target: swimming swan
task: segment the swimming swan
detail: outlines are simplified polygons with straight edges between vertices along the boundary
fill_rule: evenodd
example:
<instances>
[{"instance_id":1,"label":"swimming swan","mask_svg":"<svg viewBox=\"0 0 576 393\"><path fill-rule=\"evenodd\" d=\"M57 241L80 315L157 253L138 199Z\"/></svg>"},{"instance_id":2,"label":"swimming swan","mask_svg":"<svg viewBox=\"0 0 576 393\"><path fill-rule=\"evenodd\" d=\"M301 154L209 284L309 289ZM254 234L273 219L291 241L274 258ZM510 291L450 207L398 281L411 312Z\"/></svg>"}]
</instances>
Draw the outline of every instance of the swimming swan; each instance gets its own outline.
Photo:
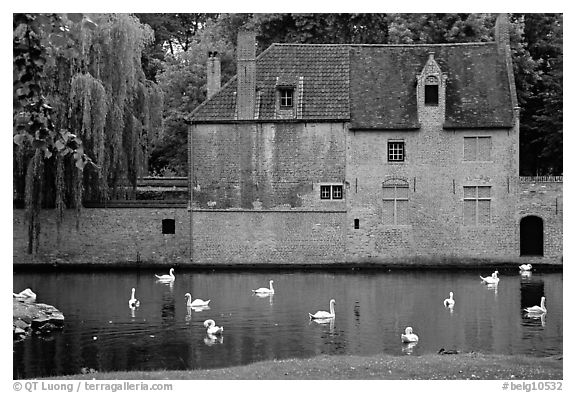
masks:
<instances>
[{"instance_id":1,"label":"swimming swan","mask_svg":"<svg viewBox=\"0 0 576 393\"><path fill-rule=\"evenodd\" d=\"M186 306L189 307L202 307L209 306L209 304L210 300L205 301L201 299L195 299L193 302L191 299L191 294L186 292L185 297L187 299L187 303Z\"/></svg>"},{"instance_id":2,"label":"swimming swan","mask_svg":"<svg viewBox=\"0 0 576 393\"><path fill-rule=\"evenodd\" d=\"M174 268L170 268L169 274L167 275L155 275L158 280L162 281L166 281L166 282L175 280L175 275L173 274Z\"/></svg>"},{"instance_id":3,"label":"swimming swan","mask_svg":"<svg viewBox=\"0 0 576 393\"><path fill-rule=\"evenodd\" d=\"M480 277L485 284L498 284L499 280L498 275L498 271L496 271L489 277L484 277L480 276Z\"/></svg>"},{"instance_id":4,"label":"swimming swan","mask_svg":"<svg viewBox=\"0 0 576 393\"><path fill-rule=\"evenodd\" d=\"M259 295L270 294L274 294L273 281L274 280L270 280L269 283L270 288L260 288L252 290L253 293Z\"/></svg>"},{"instance_id":5,"label":"swimming swan","mask_svg":"<svg viewBox=\"0 0 576 393\"><path fill-rule=\"evenodd\" d=\"M413 333L412 328L413 327L406 327L405 332L404 334L401 334L401 338L403 343L409 343L418 342L419 339L417 335Z\"/></svg>"},{"instance_id":6,"label":"swimming swan","mask_svg":"<svg viewBox=\"0 0 576 393\"><path fill-rule=\"evenodd\" d=\"M15 293L13 293L13 297L19 299L36 300L37 295L29 288L26 288L26 289L17 294Z\"/></svg>"},{"instance_id":7,"label":"swimming swan","mask_svg":"<svg viewBox=\"0 0 576 393\"><path fill-rule=\"evenodd\" d=\"M132 288L132 292L131 297L128 304L129 304L129 307L132 308L139 307L140 303L135 297L135 288Z\"/></svg>"},{"instance_id":8,"label":"swimming swan","mask_svg":"<svg viewBox=\"0 0 576 393\"><path fill-rule=\"evenodd\" d=\"M532 269L532 265L530 264L523 264L519 266L519 269L522 271L530 271Z\"/></svg>"},{"instance_id":9,"label":"swimming swan","mask_svg":"<svg viewBox=\"0 0 576 393\"><path fill-rule=\"evenodd\" d=\"M444 300L444 306L447 307L453 307L455 303L455 301L453 299L453 292L450 292L449 295L450 297Z\"/></svg>"},{"instance_id":10,"label":"swimming swan","mask_svg":"<svg viewBox=\"0 0 576 393\"><path fill-rule=\"evenodd\" d=\"M221 327L215 326L215 321L211 319L204 321L204 327L208 328L207 329L207 333L208 335L221 334L223 331L223 327Z\"/></svg>"},{"instance_id":11,"label":"swimming swan","mask_svg":"<svg viewBox=\"0 0 576 393\"><path fill-rule=\"evenodd\" d=\"M330 312L322 311L318 311L314 314L309 314L310 318L313 319L321 319L334 318L335 316L335 309L334 311L335 300L331 298L329 308L330 308Z\"/></svg>"},{"instance_id":12,"label":"swimming swan","mask_svg":"<svg viewBox=\"0 0 576 393\"><path fill-rule=\"evenodd\" d=\"M536 314L540 314L547 313L547 310L545 306L545 296L541 297L541 302L540 306L534 305L536 306L529 307L524 309L527 313Z\"/></svg>"}]
</instances>

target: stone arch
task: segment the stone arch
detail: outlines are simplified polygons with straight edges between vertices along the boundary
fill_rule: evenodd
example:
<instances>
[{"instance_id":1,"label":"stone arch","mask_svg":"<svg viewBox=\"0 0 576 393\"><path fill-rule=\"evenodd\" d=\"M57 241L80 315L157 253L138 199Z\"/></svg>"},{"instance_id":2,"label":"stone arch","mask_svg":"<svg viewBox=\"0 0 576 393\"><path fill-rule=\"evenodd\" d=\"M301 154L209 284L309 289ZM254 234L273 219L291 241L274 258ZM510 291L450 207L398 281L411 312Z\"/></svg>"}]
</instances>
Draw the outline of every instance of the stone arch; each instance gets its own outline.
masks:
<instances>
[{"instance_id":1,"label":"stone arch","mask_svg":"<svg viewBox=\"0 0 576 393\"><path fill-rule=\"evenodd\" d=\"M520 256L544 256L544 227L542 218L534 215L530 215L523 217L520 221Z\"/></svg>"}]
</instances>

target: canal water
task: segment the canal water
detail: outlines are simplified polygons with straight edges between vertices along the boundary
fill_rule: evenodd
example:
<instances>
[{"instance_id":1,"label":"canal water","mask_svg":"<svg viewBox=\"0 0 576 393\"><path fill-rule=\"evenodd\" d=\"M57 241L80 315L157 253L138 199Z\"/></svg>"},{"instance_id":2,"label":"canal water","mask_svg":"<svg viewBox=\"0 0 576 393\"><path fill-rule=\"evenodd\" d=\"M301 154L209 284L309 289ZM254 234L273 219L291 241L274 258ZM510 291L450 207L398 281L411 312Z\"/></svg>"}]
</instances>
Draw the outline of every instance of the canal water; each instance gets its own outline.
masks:
<instances>
[{"instance_id":1,"label":"canal water","mask_svg":"<svg viewBox=\"0 0 576 393\"><path fill-rule=\"evenodd\" d=\"M499 285L495 289L482 284L479 275L490 275L491 269L479 270L344 271L204 272L176 271L176 281L171 285L158 282L153 271L15 273L13 279L14 293L29 287L38 294L37 301L53 305L62 311L66 318L64 330L43 337L33 336L13 345L13 378L29 378L77 373L90 368L99 371L215 368L247 364L262 360L311 357L322 354L342 354L369 355L382 353L403 356L414 356L437 352L441 348L496 354L520 354L539 357L562 354L563 337L562 324L562 273L534 273L524 277L516 271L501 272ZM329 309L329 299L335 299L335 319L324 323L310 321L308 313ZM544 318L527 316L522 309L539 303L541 296L545 296L548 311ZM186 307L186 292L197 298L211 300L209 309L197 310ZM202 323L211 318L225 330L220 337L208 336ZM400 336L408 325L420 338L416 345L402 344ZM274 280L275 295L264 297L253 296L251 289L268 286L269 280ZM133 286L141 305L134 310L127 305ZM446 308L443 303L451 290L454 294L455 308Z\"/></svg>"}]
</instances>

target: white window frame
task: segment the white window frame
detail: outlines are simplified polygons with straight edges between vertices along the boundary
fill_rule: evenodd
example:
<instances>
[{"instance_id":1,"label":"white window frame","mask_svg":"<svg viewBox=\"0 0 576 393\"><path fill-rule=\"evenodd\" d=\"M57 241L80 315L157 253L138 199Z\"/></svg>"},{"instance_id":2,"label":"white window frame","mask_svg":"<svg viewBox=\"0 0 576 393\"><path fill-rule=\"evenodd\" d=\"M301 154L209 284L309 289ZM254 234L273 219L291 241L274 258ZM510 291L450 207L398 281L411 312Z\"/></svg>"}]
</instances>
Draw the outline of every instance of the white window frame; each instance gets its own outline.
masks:
<instances>
[{"instance_id":1,"label":"white window frame","mask_svg":"<svg viewBox=\"0 0 576 393\"><path fill-rule=\"evenodd\" d=\"M325 201L330 200L344 200L344 189L343 184L336 183L324 184L320 184L320 199Z\"/></svg>"},{"instance_id":2,"label":"white window frame","mask_svg":"<svg viewBox=\"0 0 576 393\"><path fill-rule=\"evenodd\" d=\"M387 161L391 163L396 163L405 162L406 158L406 144L404 140L387 140ZM397 146L401 146L401 149L398 149Z\"/></svg>"}]
</instances>

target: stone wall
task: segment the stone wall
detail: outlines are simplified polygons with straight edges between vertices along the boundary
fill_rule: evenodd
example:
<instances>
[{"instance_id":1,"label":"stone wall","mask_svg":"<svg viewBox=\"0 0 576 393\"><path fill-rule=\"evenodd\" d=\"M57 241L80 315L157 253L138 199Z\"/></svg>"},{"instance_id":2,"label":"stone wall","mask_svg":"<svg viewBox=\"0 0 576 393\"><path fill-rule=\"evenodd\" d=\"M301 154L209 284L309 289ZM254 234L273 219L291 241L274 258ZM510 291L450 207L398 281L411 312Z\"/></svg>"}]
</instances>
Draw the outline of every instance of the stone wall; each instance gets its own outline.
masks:
<instances>
[{"instance_id":1,"label":"stone wall","mask_svg":"<svg viewBox=\"0 0 576 393\"><path fill-rule=\"evenodd\" d=\"M39 251L37 260L41 262L58 263L84 263L107 264L133 262L147 262L175 264L187 263L189 259L190 220L188 209L180 207L138 207L133 203L131 207L117 208L86 208L82 210L80 224L77 231L74 210L66 211L60 234L59 246L56 225L56 215L54 210L45 210L41 212L42 228ZM13 263L26 263L33 262L32 257L27 252L27 228L24 217L24 210L17 209L13 211ZM175 224L174 234L162 234L162 219L173 219Z\"/></svg>"},{"instance_id":2,"label":"stone wall","mask_svg":"<svg viewBox=\"0 0 576 393\"><path fill-rule=\"evenodd\" d=\"M523 257L524 260L530 258L536 263L542 260L562 260L563 250L563 186L562 177L521 177L519 187L518 226L521 219L528 216L535 216L539 217L543 220L544 240L544 253L543 257Z\"/></svg>"},{"instance_id":3,"label":"stone wall","mask_svg":"<svg viewBox=\"0 0 576 393\"><path fill-rule=\"evenodd\" d=\"M226 211L208 210L198 211L194 210L193 215L193 245L192 264L307 264L335 264L346 262L345 222L347 214L343 211L252 211L232 210Z\"/></svg>"},{"instance_id":4,"label":"stone wall","mask_svg":"<svg viewBox=\"0 0 576 393\"><path fill-rule=\"evenodd\" d=\"M223 124L204 124L191 126L190 149L192 171L193 207L203 209L259 209L268 210L283 209L332 210L345 208L345 201L320 200L319 184L327 182L343 184L345 179L345 142L347 127L345 123L302 123L287 122L257 124L251 123Z\"/></svg>"},{"instance_id":5,"label":"stone wall","mask_svg":"<svg viewBox=\"0 0 576 393\"><path fill-rule=\"evenodd\" d=\"M378 262L406 257L431 258L471 258L504 260L518 256L518 232L516 216L517 184L516 164L517 135L514 130L467 130L447 131L436 120L428 123L424 122L420 130L397 130L355 131L348 137L347 178L350 184L347 201L349 210L348 235L348 253L351 260L371 259ZM383 221L383 182L392 178L402 179L408 183L408 222L404 225L390 225ZM490 223L486 225L464 225L464 186L491 186ZM464 136L491 136L492 148L490 159L486 161L463 161ZM405 142L406 156L404 162L396 163L387 161L387 140L401 140ZM360 228L355 230L352 224L354 219L359 219Z\"/></svg>"}]
</instances>

